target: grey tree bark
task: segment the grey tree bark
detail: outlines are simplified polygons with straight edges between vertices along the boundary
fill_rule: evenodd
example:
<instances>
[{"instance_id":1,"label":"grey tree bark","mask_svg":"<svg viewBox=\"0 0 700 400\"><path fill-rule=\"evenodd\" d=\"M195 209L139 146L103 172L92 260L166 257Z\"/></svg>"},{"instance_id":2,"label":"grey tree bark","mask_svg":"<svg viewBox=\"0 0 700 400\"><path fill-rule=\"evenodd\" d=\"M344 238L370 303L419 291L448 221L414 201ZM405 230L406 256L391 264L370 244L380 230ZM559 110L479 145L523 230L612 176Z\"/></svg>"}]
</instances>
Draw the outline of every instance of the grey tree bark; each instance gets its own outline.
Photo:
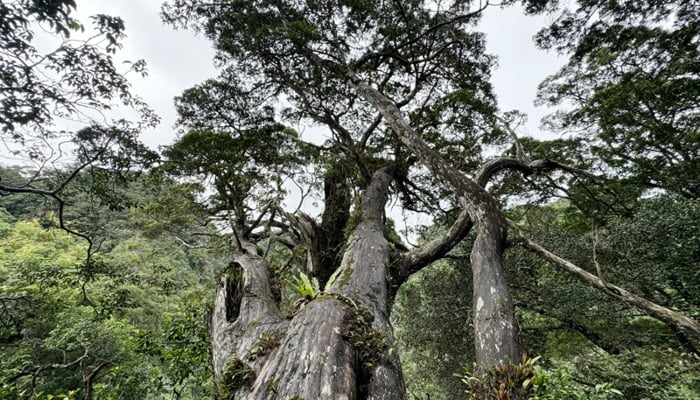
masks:
<instances>
[{"instance_id":1,"label":"grey tree bark","mask_svg":"<svg viewBox=\"0 0 700 400\"><path fill-rule=\"evenodd\" d=\"M473 279L473 296L476 360L479 372L483 374L491 368L511 361L517 363L521 358L522 353L518 340L518 328L512 299L508 287L502 259L506 234L506 222L495 199L481 186L467 177L445 161L421 139L401 113L394 103L376 89L350 75L353 85L362 97L380 111L397 136L421 161L432 173L443 179L455 189L458 200L473 222L477 232L470 257Z\"/></svg>"},{"instance_id":2,"label":"grey tree bark","mask_svg":"<svg viewBox=\"0 0 700 400\"><path fill-rule=\"evenodd\" d=\"M339 272L327 292L301 306L289 320L281 314L270 290L270 268L264 259L257 255L254 243L242 240L242 247L235 252L233 263L220 277L213 311L209 321L215 376L219 386L220 397L234 399L372 399L399 400L405 397L404 385L389 318L387 282L386 278L390 252L388 243L384 237L384 209L391 177L385 170L379 170L362 196L360 221L348 239ZM372 345L363 347L357 336L367 336ZM272 345L268 340L263 339L274 338Z\"/></svg>"}]
</instances>

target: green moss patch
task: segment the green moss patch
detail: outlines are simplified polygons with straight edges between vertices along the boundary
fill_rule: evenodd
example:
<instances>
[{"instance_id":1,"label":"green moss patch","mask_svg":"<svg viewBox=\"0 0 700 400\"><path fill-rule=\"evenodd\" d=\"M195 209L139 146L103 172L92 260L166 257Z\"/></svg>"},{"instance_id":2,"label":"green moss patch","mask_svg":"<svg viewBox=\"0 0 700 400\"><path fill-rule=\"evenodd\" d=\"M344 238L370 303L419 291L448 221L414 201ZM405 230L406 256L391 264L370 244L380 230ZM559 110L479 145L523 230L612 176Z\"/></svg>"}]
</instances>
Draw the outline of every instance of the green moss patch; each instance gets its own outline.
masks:
<instances>
[{"instance_id":1,"label":"green moss patch","mask_svg":"<svg viewBox=\"0 0 700 400\"><path fill-rule=\"evenodd\" d=\"M241 359L237 357L232 359L227 363L226 367L219 380L219 392L224 399L230 399L238 391L246 385L249 385L255 379L255 372Z\"/></svg>"}]
</instances>

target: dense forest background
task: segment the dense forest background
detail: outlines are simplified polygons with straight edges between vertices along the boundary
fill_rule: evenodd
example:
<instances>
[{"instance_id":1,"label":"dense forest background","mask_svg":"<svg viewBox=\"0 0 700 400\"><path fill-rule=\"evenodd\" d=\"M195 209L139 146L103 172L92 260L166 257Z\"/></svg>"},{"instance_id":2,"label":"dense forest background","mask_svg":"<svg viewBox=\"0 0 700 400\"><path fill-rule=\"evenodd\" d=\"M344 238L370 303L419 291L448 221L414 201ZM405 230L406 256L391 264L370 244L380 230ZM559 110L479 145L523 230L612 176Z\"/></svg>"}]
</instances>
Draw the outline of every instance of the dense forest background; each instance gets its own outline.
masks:
<instances>
[{"instance_id":1,"label":"dense forest background","mask_svg":"<svg viewBox=\"0 0 700 400\"><path fill-rule=\"evenodd\" d=\"M104 237L96 270L82 271L86 245L58 228L53 204L33 195L2 198L0 270L2 275L2 398L82 398L85 385L92 385L96 399L165 398L204 399L213 397L214 387L205 315L212 306L215 278L228 263L226 238L205 228L206 217L195 203L191 187L146 175L133 180L122 193L132 206L121 209L98 208L78 190L71 202L71 217L76 223L99 227ZM536 399L696 399L700 385L700 362L695 342L659 321L613 300L521 250L512 250L507 262L518 307L523 341L529 353L543 357L537 363ZM528 210L526 222L540 240L576 261L591 262L591 246L596 242L596 256L613 280L659 301L697 315L700 283L698 279L700 202L671 196L657 196L642 201L634 218L609 218L604 226L590 231L581 215L571 204L559 203ZM471 328L470 274L460 259L469 249L460 247L452 259L438 262L412 277L400 290L391 314L411 399L457 399L466 397L459 375L473 363L473 332ZM301 295L294 291L294 272L281 255L276 265L283 277L290 314ZM3 177L23 178L19 168L2 168Z\"/></svg>"},{"instance_id":2,"label":"dense forest background","mask_svg":"<svg viewBox=\"0 0 700 400\"><path fill-rule=\"evenodd\" d=\"M700 79L700 5L696 2L579 1L571 10L555 1L523 1L528 12L558 16L536 38L540 46L567 53L570 62L541 85L539 101L553 108L547 123L562 139L542 141L516 134L520 113L499 111L487 82L492 62L477 34L467 34L469 25L439 31L456 20L440 20L423 1L405 3L407 33L439 20L404 46L402 26L382 32L387 43L370 43L374 52L347 64L387 96L406 97L406 117L435 151L462 173L476 177L496 160L508 159L514 170L498 170L489 184L481 184L502 206L503 217L514 222L503 248L503 265L518 324L517 336L525 355L493 380L484 379L476 347L471 253L479 230L461 229L451 246L419 269L389 272L388 314L393 330L382 332L361 301L332 288L345 278L343 256L362 227L365 196L380 171L390 170L389 198L406 209L431 216L432 223L403 233L389 217L380 222L393 259L450 236L463 219L460 199L445 180L421 167L410 145L397 139L396 129L351 91L357 77L348 78L317 56L347 45L339 32L318 33L327 21L307 9L307 26L265 20L288 2L247 2L260 15L220 8L195 8L198 2L174 1L164 7L164 20L176 26L197 28L216 43L222 75L189 90L176 100L180 133L177 142L156 151L138 143L139 131L158 122L149 107L129 92L129 82L111 61L125 30L118 17L95 16L96 37L83 41L69 41L71 34L87 28L71 16L76 4L69 0L46 2L21 0L0 5L1 134L6 150L26 159L26 164L0 166L0 399L192 399L233 398L255 379L247 364L256 368L289 340L284 328L330 297L356 310L354 324L366 317L370 326L358 340L356 331L343 333L355 352L357 377L398 355L409 400L506 398L498 379L511 379L508 390L531 399L695 399L700 397L700 337L691 325L700 319ZM248 243L265 266L283 328L259 331L255 319L248 326L255 338L235 360L247 362L237 371L218 371L212 360L212 322L218 288L239 286L242 297L251 283L241 261ZM384 20L394 9L381 2L339 2L349 37L362 31L361 20ZM288 122L306 118L326 125L333 134L323 145L303 142ZM308 200L322 203L334 215L309 216L282 199L293 183ZM598 279L599 287L532 250L533 241ZM35 48L33 32L40 25L62 42L46 53ZM94 113L123 107L136 117L96 124ZM267 76L244 88L241 80L260 59ZM276 399L283 383L266 380L265 398ZM286 96L288 108L278 113L267 101L272 96ZM664 309L691 320L690 326L665 318ZM626 290L652 302L650 307L629 301ZM460 52L446 51L446 39L461 43ZM130 72L146 73L143 61L130 64ZM68 119L82 126L72 131L59 125ZM295 65L275 64L283 56L294 60ZM231 33L231 24L252 31ZM416 68L415 86L405 82ZM451 12L467 6L456 1ZM368 393L358 384L358 398Z\"/></svg>"}]
</instances>

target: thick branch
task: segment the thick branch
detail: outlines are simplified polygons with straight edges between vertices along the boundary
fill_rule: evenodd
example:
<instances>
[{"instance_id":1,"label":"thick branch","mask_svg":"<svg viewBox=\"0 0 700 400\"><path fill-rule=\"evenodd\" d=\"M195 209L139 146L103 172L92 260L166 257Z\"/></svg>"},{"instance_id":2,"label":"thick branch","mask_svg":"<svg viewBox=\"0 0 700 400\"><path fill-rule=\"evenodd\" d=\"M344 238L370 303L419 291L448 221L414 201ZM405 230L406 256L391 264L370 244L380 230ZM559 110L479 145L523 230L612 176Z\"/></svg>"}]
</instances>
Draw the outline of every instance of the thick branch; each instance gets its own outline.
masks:
<instances>
[{"instance_id":1,"label":"thick branch","mask_svg":"<svg viewBox=\"0 0 700 400\"><path fill-rule=\"evenodd\" d=\"M475 306L474 321L477 364L481 373L508 360L521 359L521 350L517 340L518 330L511 297L508 289L503 266L502 254L505 242L506 224L497 201L482 187L448 163L419 136L395 104L379 91L356 77L351 71L345 71L348 79L361 96L380 111L402 143L410 149L431 172L451 185L455 190L457 199L472 219L477 229L477 235L472 248L471 259L474 292L473 299Z\"/></svg>"},{"instance_id":2,"label":"thick branch","mask_svg":"<svg viewBox=\"0 0 700 400\"><path fill-rule=\"evenodd\" d=\"M85 392L85 400L93 400L93 382L96 376L105 368L112 366L112 363L109 361L103 361L95 368L88 372L84 370L83 376L83 380Z\"/></svg>"},{"instance_id":3,"label":"thick branch","mask_svg":"<svg viewBox=\"0 0 700 400\"><path fill-rule=\"evenodd\" d=\"M212 350L215 375L219 375L232 354L237 350L234 345L236 337L230 334L243 327L247 327L252 321L257 321L256 325L264 323L275 323L283 319L278 310L270 285L270 269L268 263L262 257L258 256L255 244L244 240L233 254L233 261L219 276L215 297L214 307L209 318L209 332L212 345Z\"/></svg>"},{"instance_id":4,"label":"thick branch","mask_svg":"<svg viewBox=\"0 0 700 400\"><path fill-rule=\"evenodd\" d=\"M511 221L507 221L510 229L517 237L522 246L529 251L559 266L576 277L607 294L646 312L655 317L697 337L700 337L700 323L684 315L652 302L634 294L620 287L614 285L562 258L551 252L535 242L526 237L517 225Z\"/></svg>"},{"instance_id":5,"label":"thick branch","mask_svg":"<svg viewBox=\"0 0 700 400\"><path fill-rule=\"evenodd\" d=\"M462 211L455 221L445 234L419 247L397 257L392 274L391 287L396 289L412 274L429 264L443 257L467 235L474 225L466 211ZM502 170L511 169L517 170L526 175L534 173L546 172L553 169L559 168L562 164L548 160L537 160L527 164L523 160L512 158L498 158L488 162L477 172L476 183L484 188L491 178Z\"/></svg>"},{"instance_id":6,"label":"thick branch","mask_svg":"<svg viewBox=\"0 0 700 400\"><path fill-rule=\"evenodd\" d=\"M87 347L83 345L84 353L73 361L62 363L53 363L41 365L25 365L20 372L9 378L10 383L24 376L31 375L32 377L33 386L39 374L44 370L65 369L71 368L81 363L81 362L89 357L89 351Z\"/></svg>"},{"instance_id":7,"label":"thick branch","mask_svg":"<svg viewBox=\"0 0 700 400\"><path fill-rule=\"evenodd\" d=\"M444 235L433 240L400 256L393 264L389 284L392 292L395 292L406 279L412 274L429 264L443 257L463 239L469 232L473 226L471 219L466 211L462 211L459 215L456 220Z\"/></svg>"}]
</instances>

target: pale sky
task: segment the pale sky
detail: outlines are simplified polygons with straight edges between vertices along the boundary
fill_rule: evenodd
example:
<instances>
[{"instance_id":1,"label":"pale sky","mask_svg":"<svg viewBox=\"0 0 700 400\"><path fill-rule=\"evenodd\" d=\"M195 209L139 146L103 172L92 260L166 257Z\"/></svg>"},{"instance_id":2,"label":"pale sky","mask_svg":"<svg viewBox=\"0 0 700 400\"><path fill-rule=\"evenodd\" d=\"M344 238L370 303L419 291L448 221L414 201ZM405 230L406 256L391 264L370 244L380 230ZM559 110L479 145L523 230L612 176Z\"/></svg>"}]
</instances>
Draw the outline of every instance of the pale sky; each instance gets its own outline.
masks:
<instances>
[{"instance_id":1,"label":"pale sky","mask_svg":"<svg viewBox=\"0 0 700 400\"><path fill-rule=\"evenodd\" d=\"M100 13L122 17L125 21L127 38L118 56L128 60L146 59L149 75L145 78L132 76L133 91L144 99L162 117L162 122L155 130L144 132L142 140L151 147L172 143L175 135L173 127L176 118L173 105L173 98L189 87L217 75L213 65L213 50L207 40L188 31L176 31L162 23L159 16L161 0L77 0L78 18L86 23L86 16ZM539 121L546 111L533 105L537 85L545 77L555 72L563 61L554 54L535 49L531 38L545 21L543 17L526 17L518 6L503 10L494 6L487 11L480 26L487 34L488 51L499 56L499 67L493 73L493 82L502 110L518 109L530 115L528 123L518 133L541 137Z\"/></svg>"}]
</instances>

